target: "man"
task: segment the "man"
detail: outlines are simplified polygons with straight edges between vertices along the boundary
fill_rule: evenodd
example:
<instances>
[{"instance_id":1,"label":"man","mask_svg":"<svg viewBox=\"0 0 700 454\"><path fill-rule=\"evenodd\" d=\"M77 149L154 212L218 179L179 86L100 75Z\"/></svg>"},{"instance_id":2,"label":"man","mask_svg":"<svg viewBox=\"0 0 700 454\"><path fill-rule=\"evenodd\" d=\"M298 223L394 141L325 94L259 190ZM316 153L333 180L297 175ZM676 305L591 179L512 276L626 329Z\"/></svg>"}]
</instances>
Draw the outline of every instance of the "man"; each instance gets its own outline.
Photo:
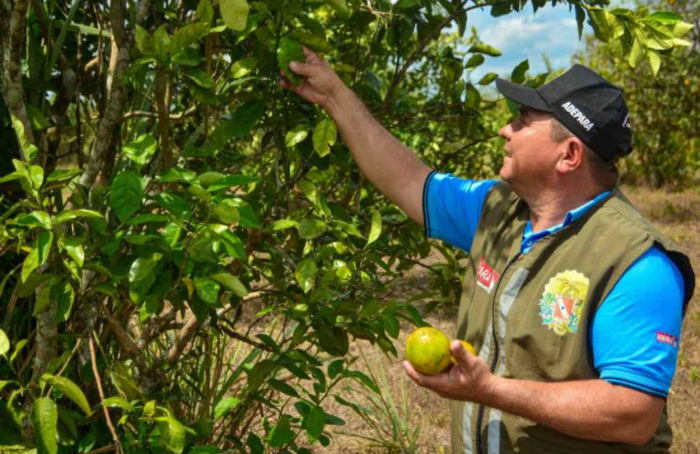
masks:
<instances>
[{"instance_id":1,"label":"man","mask_svg":"<svg viewBox=\"0 0 700 454\"><path fill-rule=\"evenodd\" d=\"M364 175L415 221L425 226L427 235L446 241L470 252L459 311L456 338L471 342L479 356L469 355L456 340L450 347L459 365L437 376L421 376L405 361L404 370L415 382L451 400L452 424L452 453L573 453L668 452L672 434L667 423L665 401L674 374L683 313L694 289L694 276L689 260L634 210L618 189L614 160L631 152L630 122L621 91L587 68L578 65L537 90L498 79L498 91L521 106L521 116L499 130L506 143L500 179L477 182L432 172L411 152L381 127L320 57L307 51L305 63L293 63L291 69L306 78L298 88L283 79L282 86L325 108L336 124Z\"/></svg>"}]
</instances>

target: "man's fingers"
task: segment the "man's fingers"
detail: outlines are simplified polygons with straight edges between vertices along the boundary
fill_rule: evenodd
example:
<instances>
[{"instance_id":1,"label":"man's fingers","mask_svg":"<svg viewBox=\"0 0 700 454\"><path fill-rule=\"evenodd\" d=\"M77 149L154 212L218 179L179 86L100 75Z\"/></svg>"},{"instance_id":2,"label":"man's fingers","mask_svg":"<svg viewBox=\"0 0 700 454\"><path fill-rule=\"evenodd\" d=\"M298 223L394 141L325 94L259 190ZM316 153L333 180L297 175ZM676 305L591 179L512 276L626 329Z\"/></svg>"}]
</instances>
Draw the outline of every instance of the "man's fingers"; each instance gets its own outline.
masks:
<instances>
[{"instance_id":1,"label":"man's fingers","mask_svg":"<svg viewBox=\"0 0 700 454\"><path fill-rule=\"evenodd\" d=\"M451 353L456 362L460 365L466 366L470 361L469 354L462 344L458 341L452 341L450 345Z\"/></svg>"},{"instance_id":2,"label":"man's fingers","mask_svg":"<svg viewBox=\"0 0 700 454\"><path fill-rule=\"evenodd\" d=\"M305 76L309 76L313 73L315 69L313 65L307 63L295 62L290 62L289 67L297 74Z\"/></svg>"},{"instance_id":3,"label":"man's fingers","mask_svg":"<svg viewBox=\"0 0 700 454\"><path fill-rule=\"evenodd\" d=\"M320 56L309 49L305 46L302 46L304 53L308 62L309 57L312 57L312 61L314 59L319 59L320 61L321 57Z\"/></svg>"}]
</instances>

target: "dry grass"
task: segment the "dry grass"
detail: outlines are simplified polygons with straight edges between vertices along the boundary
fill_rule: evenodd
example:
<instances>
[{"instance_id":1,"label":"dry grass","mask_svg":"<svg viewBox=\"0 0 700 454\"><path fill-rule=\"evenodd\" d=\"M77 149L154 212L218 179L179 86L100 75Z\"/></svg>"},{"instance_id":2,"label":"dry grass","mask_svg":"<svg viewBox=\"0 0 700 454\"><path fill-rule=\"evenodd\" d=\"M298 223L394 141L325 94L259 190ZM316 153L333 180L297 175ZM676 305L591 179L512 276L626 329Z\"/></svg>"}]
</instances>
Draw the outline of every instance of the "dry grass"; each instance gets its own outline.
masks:
<instances>
[{"instance_id":1,"label":"dry grass","mask_svg":"<svg viewBox=\"0 0 700 454\"><path fill-rule=\"evenodd\" d=\"M700 453L700 314L700 290L691 302L684 322L677 373L668 399L670 419L675 435L672 454ZM449 412L447 402L435 395L412 384L402 371L400 359L387 358L378 350L364 343L351 346L353 353L358 354L361 347L373 371L378 371L381 365L386 371L388 382L387 389L396 401L400 403L401 387L405 386L407 399L412 410L406 417L410 426L420 425L420 434L417 453L449 453ZM625 192L639 210L652 221L666 235L680 244L681 248L690 256L696 271L700 270L700 192L669 193L641 188L627 188ZM345 435L336 434L329 448L314 448L315 452L327 454L363 454L386 453L386 449L372 447L369 442ZM328 409L347 421L347 425L341 428L343 432L372 438L376 435L357 417L348 409L339 405ZM418 269L397 284L406 297L424 291L428 281L422 270ZM456 315L456 307L435 312L427 317L428 322L447 333L453 332ZM411 327L404 325L400 336L399 345L405 340ZM364 369L358 361L358 368Z\"/></svg>"}]
</instances>

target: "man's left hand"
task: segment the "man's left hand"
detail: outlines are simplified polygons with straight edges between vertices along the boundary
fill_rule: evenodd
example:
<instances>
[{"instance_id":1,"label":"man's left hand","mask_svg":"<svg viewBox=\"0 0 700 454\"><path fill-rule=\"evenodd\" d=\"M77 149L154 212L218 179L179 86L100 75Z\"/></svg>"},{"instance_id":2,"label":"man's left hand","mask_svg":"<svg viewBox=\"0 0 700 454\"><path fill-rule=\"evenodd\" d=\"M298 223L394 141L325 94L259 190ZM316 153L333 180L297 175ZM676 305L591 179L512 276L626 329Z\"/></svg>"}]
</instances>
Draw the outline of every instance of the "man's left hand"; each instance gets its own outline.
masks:
<instances>
[{"instance_id":1,"label":"man's left hand","mask_svg":"<svg viewBox=\"0 0 700 454\"><path fill-rule=\"evenodd\" d=\"M450 346L452 355L457 363L447 371L440 374L430 376L421 374L414 369L408 361L403 362L404 369L407 375L419 385L435 392L442 397L454 400L470 401L477 403L485 403L493 393L495 385L496 377L491 373L490 369L484 360L467 352L459 341L452 341Z\"/></svg>"}]
</instances>

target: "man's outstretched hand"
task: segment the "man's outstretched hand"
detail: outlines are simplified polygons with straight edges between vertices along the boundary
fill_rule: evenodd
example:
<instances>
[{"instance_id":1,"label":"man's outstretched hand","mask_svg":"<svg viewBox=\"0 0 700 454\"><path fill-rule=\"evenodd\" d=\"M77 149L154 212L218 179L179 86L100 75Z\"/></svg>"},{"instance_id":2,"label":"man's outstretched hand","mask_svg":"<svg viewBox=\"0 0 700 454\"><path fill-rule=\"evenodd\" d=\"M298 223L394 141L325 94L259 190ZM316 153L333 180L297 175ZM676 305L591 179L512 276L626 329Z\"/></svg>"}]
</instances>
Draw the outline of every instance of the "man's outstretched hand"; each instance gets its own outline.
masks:
<instances>
[{"instance_id":1,"label":"man's outstretched hand","mask_svg":"<svg viewBox=\"0 0 700 454\"><path fill-rule=\"evenodd\" d=\"M479 403L485 403L494 392L495 378L487 365L480 357L469 354L459 341L452 341L450 345L452 355L455 359L457 364L441 374L429 376L418 373L407 360L403 362L404 369L407 375L419 385L435 392L442 397L454 400L469 401Z\"/></svg>"},{"instance_id":2,"label":"man's outstretched hand","mask_svg":"<svg viewBox=\"0 0 700 454\"><path fill-rule=\"evenodd\" d=\"M283 78L280 83L281 87L295 92L305 99L324 108L330 103L341 89L345 87L342 81L323 58L308 49L304 46L304 51L306 58L306 62L291 62L289 65L291 70L304 77L302 83L298 86L293 85L289 80Z\"/></svg>"}]
</instances>

